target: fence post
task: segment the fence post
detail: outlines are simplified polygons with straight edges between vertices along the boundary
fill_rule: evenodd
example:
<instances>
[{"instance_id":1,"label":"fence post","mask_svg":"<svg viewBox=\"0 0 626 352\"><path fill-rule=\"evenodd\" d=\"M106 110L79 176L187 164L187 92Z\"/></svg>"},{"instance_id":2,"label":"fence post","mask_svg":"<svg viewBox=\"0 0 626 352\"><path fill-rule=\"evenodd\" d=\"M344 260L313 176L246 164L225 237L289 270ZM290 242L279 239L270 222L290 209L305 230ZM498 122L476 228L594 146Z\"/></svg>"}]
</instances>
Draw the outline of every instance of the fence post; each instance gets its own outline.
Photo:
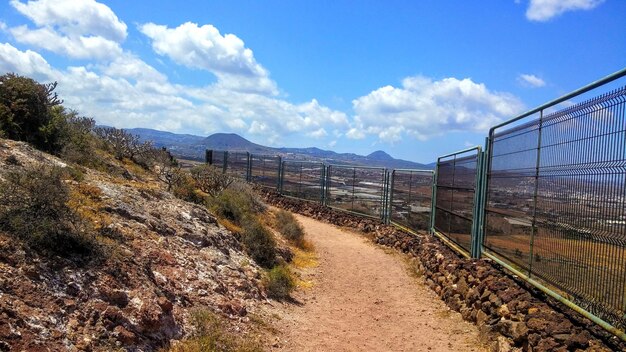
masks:
<instances>
[{"instance_id":1,"label":"fence post","mask_svg":"<svg viewBox=\"0 0 626 352\"><path fill-rule=\"evenodd\" d=\"M433 175L432 191L431 204L431 224L430 233L433 234L435 233L436 214L437 194L437 186L439 170L439 166L440 158L438 158L437 161Z\"/></svg>"},{"instance_id":2,"label":"fence post","mask_svg":"<svg viewBox=\"0 0 626 352\"><path fill-rule=\"evenodd\" d=\"M479 211L482 196L481 192L482 174L483 168L484 154L479 147L477 156L476 171L474 191L473 211L472 216L473 216L470 247L471 249L471 257L476 259L480 258L481 252L479 233L480 219L480 209Z\"/></svg>"},{"instance_id":3,"label":"fence post","mask_svg":"<svg viewBox=\"0 0 626 352\"><path fill-rule=\"evenodd\" d=\"M528 277L532 279L532 271L534 259L534 240L536 233L536 223L537 207L538 189L539 175L540 165L542 133L543 115L543 110L540 111L539 121L538 136L537 145L536 162L535 179L535 183L533 199L533 211L531 227L530 249L529 258L529 272Z\"/></svg>"},{"instance_id":4,"label":"fence post","mask_svg":"<svg viewBox=\"0 0 626 352\"><path fill-rule=\"evenodd\" d=\"M205 163L209 165L212 165L213 163L213 150L206 149L205 152Z\"/></svg>"},{"instance_id":5,"label":"fence post","mask_svg":"<svg viewBox=\"0 0 626 352\"><path fill-rule=\"evenodd\" d=\"M252 180L251 170L252 164L251 166L252 158L252 154L248 152L246 152L246 174L245 179L247 182L251 182Z\"/></svg>"},{"instance_id":6,"label":"fence post","mask_svg":"<svg viewBox=\"0 0 626 352\"><path fill-rule=\"evenodd\" d=\"M320 197L320 201L322 205L326 205L326 182L327 173L326 166L323 162L321 165L320 178L321 178L320 185L320 193L321 191Z\"/></svg>"},{"instance_id":7,"label":"fence post","mask_svg":"<svg viewBox=\"0 0 626 352\"><path fill-rule=\"evenodd\" d=\"M332 170L331 169L331 165L329 165L325 167L324 183L325 184L324 189L324 204L325 206L329 206L330 188Z\"/></svg>"},{"instance_id":8,"label":"fence post","mask_svg":"<svg viewBox=\"0 0 626 352\"><path fill-rule=\"evenodd\" d=\"M223 167L223 173L226 173L227 169L228 159L228 151L224 151L223 164L222 169Z\"/></svg>"},{"instance_id":9,"label":"fence post","mask_svg":"<svg viewBox=\"0 0 626 352\"><path fill-rule=\"evenodd\" d=\"M479 223L478 227L479 255L479 259L481 255L482 256L484 237L486 229L486 211L488 191L487 184L488 184L489 168L491 157L491 148L490 137L485 137L485 150L483 151L482 170L482 175L481 182L479 190L481 195L480 197L478 219Z\"/></svg>"},{"instance_id":10,"label":"fence post","mask_svg":"<svg viewBox=\"0 0 626 352\"><path fill-rule=\"evenodd\" d=\"M390 173L389 182L389 196L388 205L387 224L391 223L392 214L393 210L393 198L395 183L395 175L396 171L395 169Z\"/></svg>"},{"instance_id":11,"label":"fence post","mask_svg":"<svg viewBox=\"0 0 626 352\"><path fill-rule=\"evenodd\" d=\"M382 181L381 179L382 185L381 183L382 188L381 197L382 195L381 204L381 212L380 217L381 221L385 224L387 223L387 210L388 190L389 192L388 185L388 176L389 176L386 168L383 168Z\"/></svg>"},{"instance_id":12,"label":"fence post","mask_svg":"<svg viewBox=\"0 0 626 352\"><path fill-rule=\"evenodd\" d=\"M281 177L282 171L282 158L281 156L277 156L278 163L277 174L277 181L276 188L277 192L281 193L281 181L282 175Z\"/></svg>"}]
</instances>

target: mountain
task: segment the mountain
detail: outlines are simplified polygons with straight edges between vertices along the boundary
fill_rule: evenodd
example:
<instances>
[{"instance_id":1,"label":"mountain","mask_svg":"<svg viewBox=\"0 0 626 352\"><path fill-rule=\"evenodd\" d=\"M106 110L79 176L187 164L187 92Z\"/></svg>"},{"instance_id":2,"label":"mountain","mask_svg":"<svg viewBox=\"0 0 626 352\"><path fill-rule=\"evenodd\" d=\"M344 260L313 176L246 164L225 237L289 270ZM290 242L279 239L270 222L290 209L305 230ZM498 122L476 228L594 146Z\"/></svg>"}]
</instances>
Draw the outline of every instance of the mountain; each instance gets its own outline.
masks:
<instances>
[{"instance_id":1,"label":"mountain","mask_svg":"<svg viewBox=\"0 0 626 352\"><path fill-rule=\"evenodd\" d=\"M165 147L179 158L195 160L203 160L205 149L237 151L246 151L256 154L279 155L286 159L309 160L319 160L331 164L349 164L373 166L392 168L419 169L433 169L432 164L426 165L405 160L394 158L387 153L381 150L376 151L366 156L350 153L339 153L314 147L304 148L274 148L260 145L252 142L234 133L218 133L205 137L186 134L179 134L143 128L126 129L128 132L139 136L141 140L150 140L158 147Z\"/></svg>"}]
</instances>

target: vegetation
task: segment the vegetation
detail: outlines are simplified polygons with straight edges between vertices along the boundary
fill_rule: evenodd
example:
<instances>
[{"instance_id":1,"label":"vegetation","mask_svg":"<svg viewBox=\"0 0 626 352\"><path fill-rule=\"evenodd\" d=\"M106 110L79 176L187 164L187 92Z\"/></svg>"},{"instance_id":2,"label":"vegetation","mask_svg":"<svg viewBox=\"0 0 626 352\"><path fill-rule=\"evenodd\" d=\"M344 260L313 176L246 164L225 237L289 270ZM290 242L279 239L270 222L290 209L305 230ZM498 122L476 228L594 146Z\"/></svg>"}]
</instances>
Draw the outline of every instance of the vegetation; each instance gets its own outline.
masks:
<instances>
[{"instance_id":1,"label":"vegetation","mask_svg":"<svg viewBox=\"0 0 626 352\"><path fill-rule=\"evenodd\" d=\"M259 266L266 268L272 268L277 263L276 256L276 243L270 231L255 218L247 219L243 226L243 232L242 241L247 252L255 261Z\"/></svg>"},{"instance_id":2,"label":"vegetation","mask_svg":"<svg viewBox=\"0 0 626 352\"><path fill-rule=\"evenodd\" d=\"M303 248L305 244L304 237L304 231L302 227L291 213L283 210L279 210L276 214L276 229L280 232L282 236L294 245L299 248Z\"/></svg>"},{"instance_id":3,"label":"vegetation","mask_svg":"<svg viewBox=\"0 0 626 352\"><path fill-rule=\"evenodd\" d=\"M218 196L232 184L236 180L231 176L224 173L219 169L212 165L200 165L191 169L191 174L198 188L203 192L214 198Z\"/></svg>"},{"instance_id":4,"label":"vegetation","mask_svg":"<svg viewBox=\"0 0 626 352\"><path fill-rule=\"evenodd\" d=\"M49 152L56 153L60 151L63 145L60 139L62 127L59 122L60 116L52 108L62 103L58 98L57 94L53 92L56 87L57 83L39 84L35 80L10 73L0 76L0 132L7 138L29 142L38 148Z\"/></svg>"},{"instance_id":5,"label":"vegetation","mask_svg":"<svg viewBox=\"0 0 626 352\"><path fill-rule=\"evenodd\" d=\"M291 272L286 265L277 265L268 271L264 284L270 297L278 300L282 300L288 298L296 286Z\"/></svg>"},{"instance_id":6,"label":"vegetation","mask_svg":"<svg viewBox=\"0 0 626 352\"><path fill-rule=\"evenodd\" d=\"M70 192L62 178L63 170L59 168L38 167L31 169L17 169L3 174L3 178L0 182L0 229L24 241L34 249L47 253L68 257L75 255L87 256L98 252L98 246L90 224L84 220L72 209L67 205L70 199Z\"/></svg>"},{"instance_id":7,"label":"vegetation","mask_svg":"<svg viewBox=\"0 0 626 352\"><path fill-rule=\"evenodd\" d=\"M252 352L263 351L261 343L249 335L245 335L228 331L226 322L216 314L206 309L198 309L191 312L191 320L194 330L192 337L170 348L170 352Z\"/></svg>"}]
</instances>

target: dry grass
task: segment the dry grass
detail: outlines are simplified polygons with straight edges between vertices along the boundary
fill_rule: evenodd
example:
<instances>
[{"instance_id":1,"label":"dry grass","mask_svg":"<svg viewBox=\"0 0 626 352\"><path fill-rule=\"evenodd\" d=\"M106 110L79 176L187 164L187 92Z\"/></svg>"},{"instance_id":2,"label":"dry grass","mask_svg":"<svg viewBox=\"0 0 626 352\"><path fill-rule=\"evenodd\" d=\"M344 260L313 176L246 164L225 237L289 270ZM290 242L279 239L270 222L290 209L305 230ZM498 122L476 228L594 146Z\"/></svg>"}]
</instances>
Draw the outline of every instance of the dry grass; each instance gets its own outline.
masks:
<instances>
[{"instance_id":1,"label":"dry grass","mask_svg":"<svg viewBox=\"0 0 626 352\"><path fill-rule=\"evenodd\" d=\"M259 352L263 351L262 344L258 339L251 335L232 332L228 328L228 322L216 314L206 309L198 309L191 312L191 320L194 330L193 335L188 339L182 341L169 349L170 352Z\"/></svg>"}]
</instances>

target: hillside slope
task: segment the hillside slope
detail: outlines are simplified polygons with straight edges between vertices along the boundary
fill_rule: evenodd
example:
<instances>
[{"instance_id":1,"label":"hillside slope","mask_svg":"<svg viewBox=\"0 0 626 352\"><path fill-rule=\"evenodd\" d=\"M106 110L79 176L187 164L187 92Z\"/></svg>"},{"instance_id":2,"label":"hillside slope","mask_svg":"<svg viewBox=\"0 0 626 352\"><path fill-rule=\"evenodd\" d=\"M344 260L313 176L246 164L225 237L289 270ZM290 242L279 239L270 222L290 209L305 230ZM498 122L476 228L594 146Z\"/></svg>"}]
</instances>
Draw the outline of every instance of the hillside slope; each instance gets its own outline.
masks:
<instances>
[{"instance_id":1,"label":"hillside slope","mask_svg":"<svg viewBox=\"0 0 626 352\"><path fill-rule=\"evenodd\" d=\"M41 254L7 234L0 231L0 350L33 351L112 350L122 348L133 350L154 351L190 334L189 312L195 307L203 307L230 317L236 325L265 298L260 282L260 270L244 252L239 241L204 208L175 198L148 173L134 165L124 163L117 166L125 169L124 178L89 169L82 169L82 181L66 180L72 195L72 202L81 215L104 227L106 236L98 239L104 245L103 256L88 262ZM36 150L24 143L0 139L0 178L7 170L18 170L28 167L56 166L70 169L62 160Z\"/></svg>"}]
</instances>

